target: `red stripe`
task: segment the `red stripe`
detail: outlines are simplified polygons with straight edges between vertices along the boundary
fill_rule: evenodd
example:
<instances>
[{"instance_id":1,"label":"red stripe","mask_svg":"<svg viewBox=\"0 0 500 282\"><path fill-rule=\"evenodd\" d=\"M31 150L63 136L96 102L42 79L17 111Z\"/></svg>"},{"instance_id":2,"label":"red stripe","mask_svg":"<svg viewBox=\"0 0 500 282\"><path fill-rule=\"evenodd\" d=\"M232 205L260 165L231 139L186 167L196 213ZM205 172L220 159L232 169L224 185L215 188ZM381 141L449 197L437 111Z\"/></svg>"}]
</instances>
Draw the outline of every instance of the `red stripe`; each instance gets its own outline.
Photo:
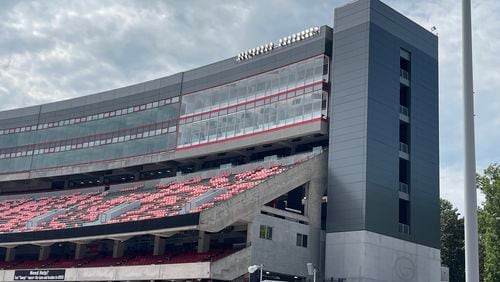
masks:
<instances>
[{"instance_id":1,"label":"red stripe","mask_svg":"<svg viewBox=\"0 0 500 282\"><path fill-rule=\"evenodd\" d=\"M288 128L297 126L316 122L321 121L325 121L326 123L326 119L322 118L318 118L310 120L283 126L274 128L272 129L262 131L234 137L214 141L190 146L175 149L177 150L177 151L190 149L198 147L220 143L237 139L245 138L250 137L261 134L268 133Z\"/></svg>"}]
</instances>

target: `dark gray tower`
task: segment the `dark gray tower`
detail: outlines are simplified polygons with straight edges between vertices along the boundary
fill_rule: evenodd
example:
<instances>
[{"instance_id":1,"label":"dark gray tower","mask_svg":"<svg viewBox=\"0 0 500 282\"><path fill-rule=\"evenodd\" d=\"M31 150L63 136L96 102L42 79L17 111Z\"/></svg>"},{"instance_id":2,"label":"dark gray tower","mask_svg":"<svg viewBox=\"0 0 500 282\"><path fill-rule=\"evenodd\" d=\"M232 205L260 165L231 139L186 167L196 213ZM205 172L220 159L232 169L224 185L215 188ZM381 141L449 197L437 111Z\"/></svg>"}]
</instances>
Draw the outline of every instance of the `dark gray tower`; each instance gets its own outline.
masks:
<instances>
[{"instance_id":1,"label":"dark gray tower","mask_svg":"<svg viewBox=\"0 0 500 282\"><path fill-rule=\"evenodd\" d=\"M346 278L358 281L439 281L440 269L439 242L439 174L438 117L438 41L436 36L377 0L360 0L335 9L332 69L332 95L329 113L330 119L330 134L328 208L325 278Z\"/></svg>"}]
</instances>

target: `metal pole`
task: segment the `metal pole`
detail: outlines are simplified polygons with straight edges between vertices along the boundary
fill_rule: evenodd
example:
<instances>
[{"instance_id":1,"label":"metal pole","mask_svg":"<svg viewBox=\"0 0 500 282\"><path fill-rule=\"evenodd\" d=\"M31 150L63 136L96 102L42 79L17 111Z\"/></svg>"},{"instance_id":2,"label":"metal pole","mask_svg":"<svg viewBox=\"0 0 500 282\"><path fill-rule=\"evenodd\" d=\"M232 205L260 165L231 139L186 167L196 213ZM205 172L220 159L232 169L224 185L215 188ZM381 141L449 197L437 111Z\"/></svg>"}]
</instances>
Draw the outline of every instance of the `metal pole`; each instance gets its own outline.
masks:
<instances>
[{"instance_id":1,"label":"metal pole","mask_svg":"<svg viewBox=\"0 0 500 282\"><path fill-rule=\"evenodd\" d=\"M314 268L313 275L313 282L316 282L316 272L317 272L316 268Z\"/></svg>"},{"instance_id":2,"label":"metal pole","mask_svg":"<svg viewBox=\"0 0 500 282\"><path fill-rule=\"evenodd\" d=\"M462 0L462 40L463 44L462 48L463 56L463 90L464 112L464 146L465 174L464 181L465 221L465 251L466 273L466 282L472 282L479 281L478 237L477 215L476 182L475 148L474 133L474 108L473 85L472 46L471 23L471 0Z\"/></svg>"},{"instance_id":3,"label":"metal pole","mask_svg":"<svg viewBox=\"0 0 500 282\"><path fill-rule=\"evenodd\" d=\"M263 264L261 264L260 267L260 282L262 282L263 274Z\"/></svg>"}]
</instances>

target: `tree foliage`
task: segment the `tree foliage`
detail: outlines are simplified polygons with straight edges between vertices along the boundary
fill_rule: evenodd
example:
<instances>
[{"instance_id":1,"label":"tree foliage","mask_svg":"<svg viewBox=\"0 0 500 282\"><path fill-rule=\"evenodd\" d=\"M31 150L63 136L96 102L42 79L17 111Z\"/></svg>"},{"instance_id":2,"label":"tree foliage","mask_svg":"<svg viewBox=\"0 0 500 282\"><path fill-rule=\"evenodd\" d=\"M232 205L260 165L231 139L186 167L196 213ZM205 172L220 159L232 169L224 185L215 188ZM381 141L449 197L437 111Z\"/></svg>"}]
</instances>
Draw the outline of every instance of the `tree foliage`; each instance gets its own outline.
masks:
<instances>
[{"instance_id":1,"label":"tree foliage","mask_svg":"<svg viewBox=\"0 0 500 282\"><path fill-rule=\"evenodd\" d=\"M478 188L482 191L485 196L485 200L484 205L479 212L480 234L480 239L484 254L482 269L484 272L484 281L491 282L496 281L494 282L500 281L500 165L494 163L484 170L483 175L478 176Z\"/></svg>"},{"instance_id":2,"label":"tree foliage","mask_svg":"<svg viewBox=\"0 0 500 282\"><path fill-rule=\"evenodd\" d=\"M441 239L440 237L441 245L441 258L442 264L447 266L449 268L450 280L452 282L456 282L465 281L465 271L464 248L464 222L463 218L460 218L457 210L448 200L440 199L441 211Z\"/></svg>"}]
</instances>

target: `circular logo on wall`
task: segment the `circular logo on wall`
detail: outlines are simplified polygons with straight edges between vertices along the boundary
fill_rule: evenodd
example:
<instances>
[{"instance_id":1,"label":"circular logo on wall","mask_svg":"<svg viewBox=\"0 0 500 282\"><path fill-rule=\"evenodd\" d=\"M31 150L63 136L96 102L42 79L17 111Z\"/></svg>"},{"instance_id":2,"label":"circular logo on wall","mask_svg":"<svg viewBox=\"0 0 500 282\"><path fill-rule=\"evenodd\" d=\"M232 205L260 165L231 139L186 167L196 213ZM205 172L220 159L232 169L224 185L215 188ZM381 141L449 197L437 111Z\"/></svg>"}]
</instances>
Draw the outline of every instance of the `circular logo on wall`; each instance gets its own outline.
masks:
<instances>
[{"instance_id":1,"label":"circular logo on wall","mask_svg":"<svg viewBox=\"0 0 500 282\"><path fill-rule=\"evenodd\" d=\"M411 258L401 256L396 259L394 267L396 274L398 278L404 281L410 281L414 279L415 275L415 271L416 271L414 262L410 259Z\"/></svg>"}]
</instances>

